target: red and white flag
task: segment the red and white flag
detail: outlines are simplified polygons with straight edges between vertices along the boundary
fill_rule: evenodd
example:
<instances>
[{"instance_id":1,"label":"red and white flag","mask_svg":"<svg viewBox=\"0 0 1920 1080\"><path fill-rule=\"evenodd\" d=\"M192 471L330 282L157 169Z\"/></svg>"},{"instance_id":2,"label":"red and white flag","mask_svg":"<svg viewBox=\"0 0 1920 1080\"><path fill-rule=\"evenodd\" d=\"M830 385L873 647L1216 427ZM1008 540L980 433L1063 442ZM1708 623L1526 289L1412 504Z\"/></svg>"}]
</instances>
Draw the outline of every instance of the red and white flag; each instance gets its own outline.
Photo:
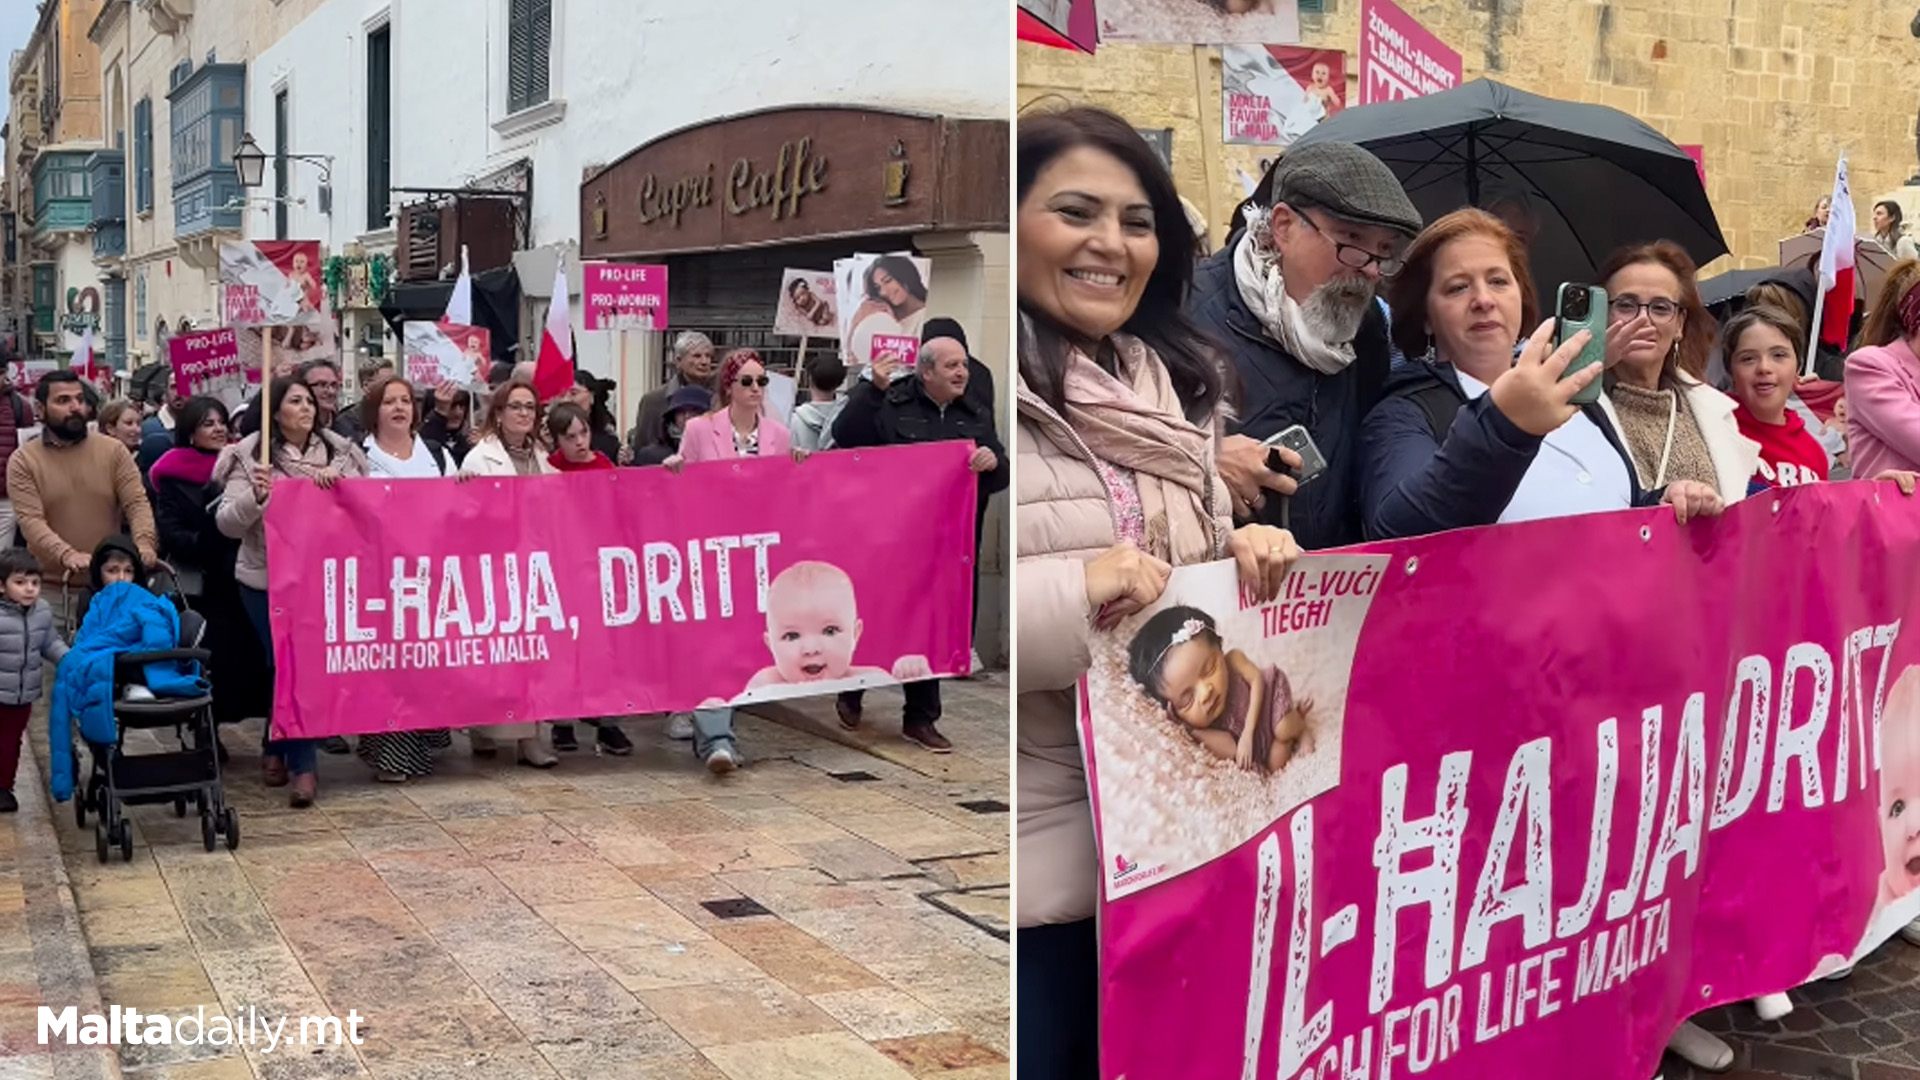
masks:
<instances>
[{"instance_id":1,"label":"red and white flag","mask_svg":"<svg viewBox=\"0 0 1920 1080\"><path fill-rule=\"evenodd\" d=\"M570 303L564 259L556 263L556 272L551 301L534 371L534 387L539 400L544 403L566 392L574 383L574 373Z\"/></svg>"},{"instance_id":2,"label":"red and white flag","mask_svg":"<svg viewBox=\"0 0 1920 1080\"><path fill-rule=\"evenodd\" d=\"M80 344L72 355L69 362L70 369L89 382L95 381L93 369L95 346L93 329L89 327L84 330Z\"/></svg>"},{"instance_id":3,"label":"red and white flag","mask_svg":"<svg viewBox=\"0 0 1920 1080\"><path fill-rule=\"evenodd\" d=\"M1820 288L1824 295L1821 324L1818 331L1819 342L1843 348L1847 345L1848 331L1855 304L1856 217L1851 199L1847 160L1843 154L1838 163L1830 208L1818 269Z\"/></svg>"}]
</instances>

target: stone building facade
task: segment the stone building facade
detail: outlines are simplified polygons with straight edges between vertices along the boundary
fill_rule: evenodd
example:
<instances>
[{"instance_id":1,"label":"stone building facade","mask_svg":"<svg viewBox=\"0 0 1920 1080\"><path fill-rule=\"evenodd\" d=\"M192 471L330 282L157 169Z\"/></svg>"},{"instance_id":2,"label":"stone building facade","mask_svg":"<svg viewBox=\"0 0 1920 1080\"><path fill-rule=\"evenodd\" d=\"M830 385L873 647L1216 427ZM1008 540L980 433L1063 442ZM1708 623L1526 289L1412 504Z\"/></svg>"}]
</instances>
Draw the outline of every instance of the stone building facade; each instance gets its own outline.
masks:
<instances>
[{"instance_id":1,"label":"stone building facade","mask_svg":"<svg viewBox=\"0 0 1920 1080\"><path fill-rule=\"evenodd\" d=\"M1873 199L1896 194L1916 170L1915 119L1920 103L1920 43L1908 30L1917 6L1910 0L1524 0L1399 0L1401 7L1462 56L1465 78L1489 77L1541 95L1611 105L1647 121L1677 143L1703 145L1708 189L1734 261L1711 267L1772 265L1780 238L1798 232L1818 196L1831 188L1834 163L1842 149L1848 152L1862 229ZM1018 103L1022 111L1065 100L1101 105L1122 113L1140 128L1172 129L1172 166L1181 191L1208 215L1216 244L1243 189L1237 170L1254 175L1275 149L1221 145L1220 63L1216 48L1181 45L1103 45L1094 58L1022 43L1018 52ZM1348 51L1349 101L1356 100L1360 0L1323 0L1324 13L1302 13L1301 45ZM1907 202L1908 220L1920 217L1920 197Z\"/></svg>"}]
</instances>

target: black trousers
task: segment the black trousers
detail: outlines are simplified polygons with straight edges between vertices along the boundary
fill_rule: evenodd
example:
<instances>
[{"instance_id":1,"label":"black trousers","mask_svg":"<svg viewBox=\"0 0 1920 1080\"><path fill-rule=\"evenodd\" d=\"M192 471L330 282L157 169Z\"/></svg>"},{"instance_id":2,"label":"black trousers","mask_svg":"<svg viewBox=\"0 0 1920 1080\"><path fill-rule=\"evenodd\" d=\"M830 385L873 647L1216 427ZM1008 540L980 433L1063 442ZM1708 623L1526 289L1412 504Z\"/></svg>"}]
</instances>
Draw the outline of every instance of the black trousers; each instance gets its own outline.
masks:
<instances>
[{"instance_id":1,"label":"black trousers","mask_svg":"<svg viewBox=\"0 0 1920 1080\"><path fill-rule=\"evenodd\" d=\"M1017 931L1018 965L1018 1080L1098 1080L1098 947L1094 919L1021 929Z\"/></svg>"},{"instance_id":2,"label":"black trousers","mask_svg":"<svg viewBox=\"0 0 1920 1080\"><path fill-rule=\"evenodd\" d=\"M903 727L925 726L936 723L942 716L942 704L939 679L929 679L904 684L905 705L903 712ZM840 701L856 712L863 707L864 691L856 690L843 692L840 696Z\"/></svg>"}]
</instances>

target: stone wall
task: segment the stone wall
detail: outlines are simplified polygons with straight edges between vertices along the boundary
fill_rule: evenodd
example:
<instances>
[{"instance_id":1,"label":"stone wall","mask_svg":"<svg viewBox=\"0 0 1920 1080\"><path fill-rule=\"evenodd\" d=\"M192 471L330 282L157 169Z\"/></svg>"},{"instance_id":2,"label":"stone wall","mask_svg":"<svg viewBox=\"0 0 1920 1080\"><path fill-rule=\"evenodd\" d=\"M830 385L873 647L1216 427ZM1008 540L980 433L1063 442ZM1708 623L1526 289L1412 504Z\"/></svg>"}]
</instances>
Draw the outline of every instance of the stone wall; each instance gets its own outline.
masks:
<instances>
[{"instance_id":1,"label":"stone wall","mask_svg":"<svg viewBox=\"0 0 1920 1080\"><path fill-rule=\"evenodd\" d=\"M1857 211L1864 225L1872 200L1892 193L1916 170L1915 115L1920 102L1920 43L1908 31L1917 6L1910 0L1471 0L1401 0L1401 6L1462 56L1466 78L1490 77L1539 94L1609 105L1637 115L1678 143L1703 145L1709 194L1737 265L1762 266L1775 262L1779 238L1798 232L1818 195L1831 189L1833 164L1842 148L1850 155ZM1178 45L1104 46L1091 58L1022 43L1018 52L1018 101L1022 111L1065 99L1111 107L1140 126L1174 129L1173 169L1181 191L1207 212L1217 239L1243 190L1234 166L1253 174L1271 149L1220 145L1220 66L1216 49ZM1302 45L1348 50L1349 101L1356 95L1360 0L1325 0L1326 14L1302 16Z\"/></svg>"}]
</instances>

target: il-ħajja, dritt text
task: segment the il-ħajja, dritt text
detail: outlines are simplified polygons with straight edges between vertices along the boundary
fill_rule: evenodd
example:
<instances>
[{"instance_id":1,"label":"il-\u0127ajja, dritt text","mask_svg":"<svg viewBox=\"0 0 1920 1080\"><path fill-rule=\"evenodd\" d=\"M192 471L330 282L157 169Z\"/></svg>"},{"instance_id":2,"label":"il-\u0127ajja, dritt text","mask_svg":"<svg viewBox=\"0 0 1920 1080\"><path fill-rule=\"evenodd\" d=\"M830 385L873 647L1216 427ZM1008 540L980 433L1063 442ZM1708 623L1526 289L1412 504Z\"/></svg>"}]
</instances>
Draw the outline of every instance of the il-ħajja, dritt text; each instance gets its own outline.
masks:
<instances>
[{"instance_id":1,"label":"il-\u0127ajja, dritt text","mask_svg":"<svg viewBox=\"0 0 1920 1080\"><path fill-rule=\"evenodd\" d=\"M579 635L579 617L568 615L549 551L497 554L393 557L386 581L367 580L359 557L327 558L322 565L325 620L326 671L330 674L545 662L550 656L547 634ZM635 624L644 616L649 624L733 618L737 608L735 558L750 555L755 613L765 613L769 586L769 550L781 541L777 531L691 539L683 545L652 541L639 547L601 546L597 553L602 622L609 629Z\"/></svg>"}]
</instances>

